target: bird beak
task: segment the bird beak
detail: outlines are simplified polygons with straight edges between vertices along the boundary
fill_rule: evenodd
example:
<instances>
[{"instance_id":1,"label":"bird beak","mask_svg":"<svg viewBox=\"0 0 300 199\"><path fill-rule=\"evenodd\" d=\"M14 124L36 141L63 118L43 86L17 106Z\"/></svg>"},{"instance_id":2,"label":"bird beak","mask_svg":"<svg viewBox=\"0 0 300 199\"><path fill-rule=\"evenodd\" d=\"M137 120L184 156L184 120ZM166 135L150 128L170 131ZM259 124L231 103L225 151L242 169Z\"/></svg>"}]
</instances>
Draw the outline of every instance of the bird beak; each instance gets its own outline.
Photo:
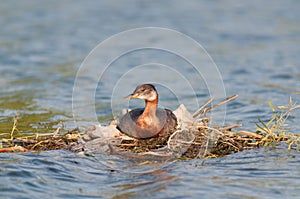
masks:
<instances>
[{"instance_id":1,"label":"bird beak","mask_svg":"<svg viewBox=\"0 0 300 199\"><path fill-rule=\"evenodd\" d=\"M122 99L126 100L130 100L134 98L138 98L138 95L136 94L130 94Z\"/></svg>"}]
</instances>

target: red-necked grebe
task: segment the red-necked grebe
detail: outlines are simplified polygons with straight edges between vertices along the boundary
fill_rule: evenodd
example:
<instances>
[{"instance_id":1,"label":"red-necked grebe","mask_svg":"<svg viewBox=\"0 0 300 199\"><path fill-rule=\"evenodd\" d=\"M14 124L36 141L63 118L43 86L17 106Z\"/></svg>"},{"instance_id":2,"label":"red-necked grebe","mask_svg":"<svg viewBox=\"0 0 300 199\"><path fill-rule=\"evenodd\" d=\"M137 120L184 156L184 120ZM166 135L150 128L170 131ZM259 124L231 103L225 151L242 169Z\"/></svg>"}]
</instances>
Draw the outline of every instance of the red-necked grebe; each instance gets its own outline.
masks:
<instances>
[{"instance_id":1,"label":"red-necked grebe","mask_svg":"<svg viewBox=\"0 0 300 199\"><path fill-rule=\"evenodd\" d=\"M160 134L168 133L175 130L177 125L177 119L170 109L165 109L157 108L158 102L158 94L155 88L152 84L144 84L137 87L132 94L128 95L125 99L130 100L130 99L137 98L145 100L145 109L135 109L127 113L122 117L120 119L118 123L117 128L119 130L123 133L129 136L137 138L144 139L158 136Z\"/></svg>"}]
</instances>

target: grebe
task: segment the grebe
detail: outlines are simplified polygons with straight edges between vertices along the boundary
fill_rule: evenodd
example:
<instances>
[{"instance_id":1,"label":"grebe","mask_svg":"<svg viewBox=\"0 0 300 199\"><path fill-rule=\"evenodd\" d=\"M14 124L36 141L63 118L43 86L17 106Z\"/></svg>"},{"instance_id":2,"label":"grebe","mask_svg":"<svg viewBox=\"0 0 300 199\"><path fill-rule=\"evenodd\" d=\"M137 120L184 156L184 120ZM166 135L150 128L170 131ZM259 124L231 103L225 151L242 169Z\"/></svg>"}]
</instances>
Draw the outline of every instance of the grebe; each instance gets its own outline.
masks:
<instances>
[{"instance_id":1,"label":"grebe","mask_svg":"<svg viewBox=\"0 0 300 199\"><path fill-rule=\"evenodd\" d=\"M134 98L137 98L145 100L145 109L138 108L140 109L135 109L127 113L122 117L120 119L118 123L117 128L119 130L123 133L135 138L144 139L156 137L162 134L168 133L175 130L177 125L177 119L170 109L163 109L157 108L158 102L158 94L155 88L152 84L144 84L137 87L132 94L128 95L125 99L130 100Z\"/></svg>"}]
</instances>

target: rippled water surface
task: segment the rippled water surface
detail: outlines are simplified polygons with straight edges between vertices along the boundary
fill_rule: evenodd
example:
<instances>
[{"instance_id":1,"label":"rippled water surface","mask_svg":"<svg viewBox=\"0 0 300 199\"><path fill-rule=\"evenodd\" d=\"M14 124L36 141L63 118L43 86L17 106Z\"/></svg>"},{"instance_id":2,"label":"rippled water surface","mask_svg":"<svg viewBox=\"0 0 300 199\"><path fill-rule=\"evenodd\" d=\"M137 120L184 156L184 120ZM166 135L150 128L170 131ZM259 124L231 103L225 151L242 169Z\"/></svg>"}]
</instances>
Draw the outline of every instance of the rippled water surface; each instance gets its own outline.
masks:
<instances>
[{"instance_id":1,"label":"rippled water surface","mask_svg":"<svg viewBox=\"0 0 300 199\"><path fill-rule=\"evenodd\" d=\"M72 109L72 97L75 78L80 65L93 48L110 36L129 29L149 26L173 29L189 36L204 47L218 68L223 82L227 96L238 94L240 98L227 105L225 124L243 123L243 129L254 130L258 117L265 121L273 115L267 103L272 100L275 106L288 104L289 96L293 96L294 101L299 103L300 81L300 2L295 0L283 1L251 1L247 2L227 1L129 1L85 2L63 1L5 1L0 2L0 128L1 137L8 137L11 130L14 116L19 113L18 128L20 134L50 133L60 125L66 130L79 126L90 125L90 115L84 113L74 121ZM261 149L246 151L216 159L185 161L173 163L162 163L154 165L136 165L121 158L102 155L87 157L67 151L50 151L39 153L13 154L0 154L0 198L100 198L138 198L142 197L173 198L300 198L300 157L297 151L287 151L285 145L280 145L274 150ZM205 77L197 77L190 64L178 56L163 50L145 49L126 53L113 61L100 80L95 76L81 76L84 93L75 99L85 103L89 92L94 90L96 102L95 108L99 122L106 124L127 104L118 99L132 91L142 80L156 82L160 95L160 105L174 110L182 102L192 111L209 98L211 94L206 82L216 74L211 74ZM291 132L299 133L300 111L295 111L288 121ZM123 44L133 42L127 39L105 50L110 56L119 51ZM176 39L172 44L182 47L189 57L198 57ZM90 69L96 71L102 67L106 57L99 57L96 67ZM162 38L152 38L149 42L155 45L169 41ZM222 109L218 109L216 113L215 123L224 122L218 116ZM129 106L143 106L143 102L132 102ZM91 104L83 103L81 110L87 110ZM188 89L186 81L190 81L193 90ZM216 100L221 100L222 94L216 93ZM96 91L89 86L96 82ZM142 64L152 64L152 66L143 68ZM134 40L139 41L142 37L137 36ZM167 68L157 63L173 67ZM180 73L173 73L175 68ZM165 84L158 84L163 79ZM201 64L206 65L205 60Z\"/></svg>"}]
</instances>

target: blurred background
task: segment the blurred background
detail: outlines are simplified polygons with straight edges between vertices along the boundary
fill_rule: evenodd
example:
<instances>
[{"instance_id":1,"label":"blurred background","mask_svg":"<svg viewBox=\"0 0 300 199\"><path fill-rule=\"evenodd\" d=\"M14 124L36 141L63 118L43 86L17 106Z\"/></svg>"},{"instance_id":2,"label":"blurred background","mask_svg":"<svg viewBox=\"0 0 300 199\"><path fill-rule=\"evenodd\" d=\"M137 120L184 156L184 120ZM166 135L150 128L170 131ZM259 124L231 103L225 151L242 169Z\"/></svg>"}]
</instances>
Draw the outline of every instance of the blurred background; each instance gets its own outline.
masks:
<instances>
[{"instance_id":1,"label":"blurred background","mask_svg":"<svg viewBox=\"0 0 300 199\"><path fill-rule=\"evenodd\" d=\"M235 102L228 104L226 120L229 124L243 121L245 128L254 128L253 123L260 117L264 119L270 118L270 110L268 106L268 101L272 100L275 105L287 104L289 96L299 90L300 78L300 60L298 54L300 50L300 28L299 1L249 2L223 1L190 1L186 2L176 1L137 1L131 0L124 2L114 1L100 2L46 1L42 3L30 0L21 2L11 1L3 1L0 7L0 95L0 126L3 134L11 128L12 117L18 112L20 114L19 129L27 133L48 131L49 128L56 128L60 121L64 121L65 128L70 129L76 127L72 118L72 92L75 77L80 65L91 50L101 42L113 35L129 29L151 26L174 29L193 38L205 48L216 64L223 78L227 96L237 94L241 97ZM134 67L136 63L146 63L154 57L162 57L166 60L173 60L170 65L183 62L180 58L175 59L170 55L159 52L135 52L121 58L114 68L116 72L121 65L128 68ZM101 123L106 123L112 119L110 102L111 92L98 91L96 103L97 115ZM170 91L162 90L161 105L175 109L178 104L177 100ZM197 97L200 104L208 99L209 95L203 83L199 82ZM186 92L185 101L190 111L196 110L198 105L193 103L192 93ZM105 79L106 84L115 84L113 70L109 79ZM127 92L131 92L135 88L130 85ZM137 81L133 78L132 85L136 85ZM295 95L294 99L299 101L299 95ZM80 118L84 120L89 118Z\"/></svg>"}]
</instances>

